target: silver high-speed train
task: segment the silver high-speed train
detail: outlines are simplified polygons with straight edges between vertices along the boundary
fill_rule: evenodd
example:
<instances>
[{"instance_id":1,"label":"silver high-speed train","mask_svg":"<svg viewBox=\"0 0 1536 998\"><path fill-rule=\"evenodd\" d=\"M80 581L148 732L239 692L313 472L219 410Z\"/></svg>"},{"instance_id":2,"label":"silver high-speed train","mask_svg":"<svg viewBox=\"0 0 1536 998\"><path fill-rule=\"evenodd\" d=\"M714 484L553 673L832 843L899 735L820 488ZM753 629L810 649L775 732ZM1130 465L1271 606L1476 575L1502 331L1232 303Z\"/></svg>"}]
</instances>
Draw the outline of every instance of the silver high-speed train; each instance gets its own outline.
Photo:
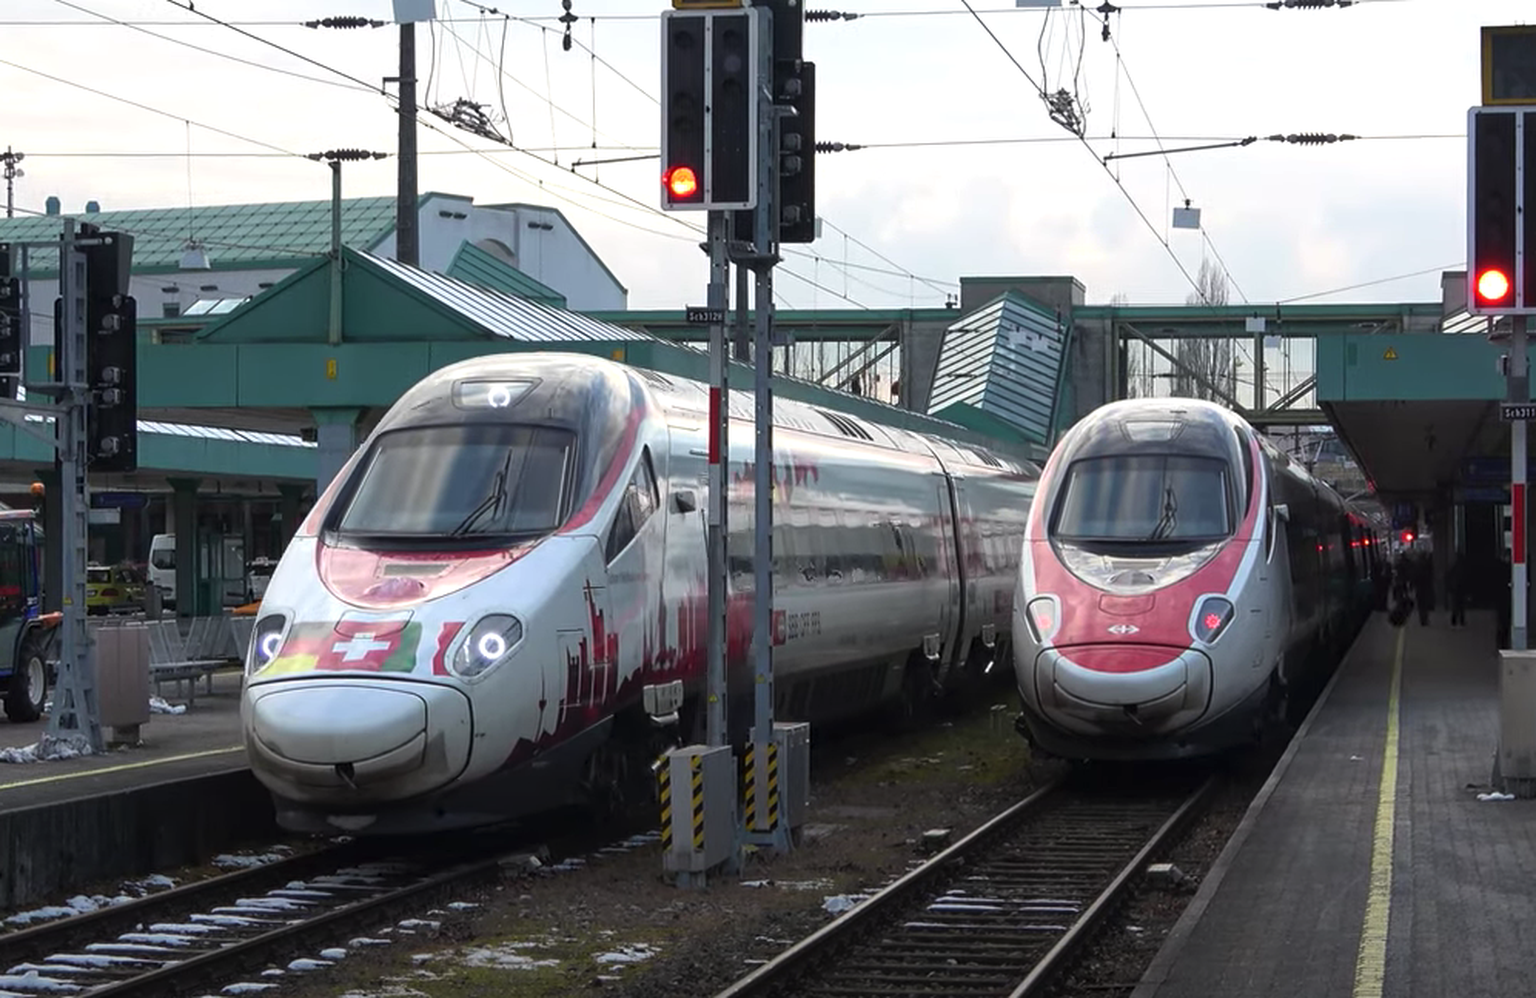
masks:
<instances>
[{"instance_id":1,"label":"silver high-speed train","mask_svg":"<svg viewBox=\"0 0 1536 998\"><path fill-rule=\"evenodd\" d=\"M705 672L706 586L705 525L709 395L706 386L583 355L525 353L481 357L444 367L405 392L333 481L288 547L268 584L248 652L241 716L250 766L274 795L280 822L289 829L377 834L473 826L607 795L642 773L665 743L641 702L644 688L683 682L682 736L697 737ZM777 719L821 722L928 696L986 671L1009 644L1013 586L1038 468L1006 456L787 400L776 400L774 429L773 632ZM741 740L751 717L752 399L731 397L728 659L732 735Z\"/></svg>"},{"instance_id":2,"label":"silver high-speed train","mask_svg":"<svg viewBox=\"0 0 1536 998\"><path fill-rule=\"evenodd\" d=\"M1380 538L1367 519L1230 411L1211 402L1178 398L1114 401L1089 414L1064 435L1048 460L1029 522L1014 606L1015 672L1023 708L1017 727L1035 745L1060 757L1095 759L1164 759L1213 753L1246 742L1316 690L1331 672L1370 610Z\"/></svg>"}]
</instances>

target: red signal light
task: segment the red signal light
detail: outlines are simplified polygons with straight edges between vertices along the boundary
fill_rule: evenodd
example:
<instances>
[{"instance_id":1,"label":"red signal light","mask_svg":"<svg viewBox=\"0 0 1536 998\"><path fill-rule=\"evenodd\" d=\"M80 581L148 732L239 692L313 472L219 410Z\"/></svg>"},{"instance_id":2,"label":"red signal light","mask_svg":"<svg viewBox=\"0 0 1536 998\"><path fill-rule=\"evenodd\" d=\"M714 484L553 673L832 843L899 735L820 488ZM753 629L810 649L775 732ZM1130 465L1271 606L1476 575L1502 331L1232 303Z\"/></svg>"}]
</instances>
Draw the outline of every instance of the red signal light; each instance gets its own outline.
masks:
<instances>
[{"instance_id":1,"label":"red signal light","mask_svg":"<svg viewBox=\"0 0 1536 998\"><path fill-rule=\"evenodd\" d=\"M1205 628L1209 631L1214 631L1219 627L1222 622L1222 616L1216 613L1210 612L1205 615L1202 622Z\"/></svg>"},{"instance_id":2,"label":"red signal light","mask_svg":"<svg viewBox=\"0 0 1536 998\"><path fill-rule=\"evenodd\" d=\"M664 182L673 197L682 199L691 197L698 192L698 179L693 168L686 166L677 166L668 171L664 177Z\"/></svg>"},{"instance_id":3,"label":"red signal light","mask_svg":"<svg viewBox=\"0 0 1536 998\"><path fill-rule=\"evenodd\" d=\"M1500 301L1510 294L1511 288L1509 277L1499 268L1489 268L1479 274L1477 280L1477 292L1479 297L1485 301L1494 302Z\"/></svg>"},{"instance_id":4,"label":"red signal light","mask_svg":"<svg viewBox=\"0 0 1536 998\"><path fill-rule=\"evenodd\" d=\"M1411 544L1415 538L1414 532L1410 530L1404 530L1402 534L1402 540L1404 544Z\"/></svg>"}]
</instances>

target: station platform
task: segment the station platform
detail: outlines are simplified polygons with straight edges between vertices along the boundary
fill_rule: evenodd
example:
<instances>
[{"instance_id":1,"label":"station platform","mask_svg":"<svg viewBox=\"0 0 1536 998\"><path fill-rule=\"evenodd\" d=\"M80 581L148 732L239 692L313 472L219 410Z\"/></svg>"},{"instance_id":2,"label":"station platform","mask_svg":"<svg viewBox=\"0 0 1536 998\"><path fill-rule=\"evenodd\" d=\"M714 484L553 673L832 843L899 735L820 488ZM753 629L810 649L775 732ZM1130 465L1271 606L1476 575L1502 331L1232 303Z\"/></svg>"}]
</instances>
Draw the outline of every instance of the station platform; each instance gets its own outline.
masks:
<instances>
[{"instance_id":1,"label":"station platform","mask_svg":"<svg viewBox=\"0 0 1536 998\"><path fill-rule=\"evenodd\" d=\"M218 852L252 841L278 837L271 797L249 771L240 737L239 704L240 670L235 667L201 679L195 699L163 689L171 705L188 704L185 713L154 713L139 729L140 744L94 755L27 762L0 762L0 913L48 903L108 885L115 879L205 862ZM37 743L47 731L47 718L25 725L0 722L0 759Z\"/></svg>"},{"instance_id":2,"label":"station platform","mask_svg":"<svg viewBox=\"0 0 1536 998\"><path fill-rule=\"evenodd\" d=\"M170 705L187 707L183 714L153 713L140 730L140 745L109 750L104 754L22 763L0 763L0 812L108 793L144 784L248 768L240 734L239 703L241 672L237 665L212 675L210 679L198 679L196 695L188 699L185 686L165 685L161 690ZM38 742L48 728L47 716L33 723L15 724L0 720L0 759L6 749L21 749Z\"/></svg>"},{"instance_id":3,"label":"station platform","mask_svg":"<svg viewBox=\"0 0 1536 998\"><path fill-rule=\"evenodd\" d=\"M1261 998L1302 995L1458 995L1464 998L1529 993L1536 960L1536 800L1478 800L1489 792L1499 735L1499 670L1493 611L1470 611L1466 628L1452 629L1442 609L1423 627L1416 616L1397 628L1380 612L1373 615L1132 995L1136 998Z\"/></svg>"}]
</instances>

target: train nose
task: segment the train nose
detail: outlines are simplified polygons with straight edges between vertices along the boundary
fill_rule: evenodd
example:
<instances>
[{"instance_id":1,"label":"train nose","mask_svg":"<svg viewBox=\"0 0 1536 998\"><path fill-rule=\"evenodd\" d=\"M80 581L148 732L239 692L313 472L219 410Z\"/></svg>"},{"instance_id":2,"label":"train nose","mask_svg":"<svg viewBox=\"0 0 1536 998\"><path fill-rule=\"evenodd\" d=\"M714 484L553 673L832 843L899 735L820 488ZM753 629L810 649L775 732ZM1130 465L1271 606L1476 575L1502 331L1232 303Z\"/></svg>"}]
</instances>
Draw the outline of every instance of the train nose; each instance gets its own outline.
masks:
<instances>
[{"instance_id":1,"label":"train nose","mask_svg":"<svg viewBox=\"0 0 1536 998\"><path fill-rule=\"evenodd\" d=\"M420 684L392 684L305 679L253 687L247 694L248 753L254 772L273 790L296 801L348 792L359 803L428 791L453 779L469 762L471 723L469 700L455 688Z\"/></svg>"},{"instance_id":2,"label":"train nose","mask_svg":"<svg viewBox=\"0 0 1536 998\"><path fill-rule=\"evenodd\" d=\"M1210 660L1200 651L1172 647L1115 644L1052 648L1039 653L1036 674L1042 711L1064 729L1090 734L1109 732L1129 737L1160 735L1198 721L1209 707L1212 673Z\"/></svg>"}]
</instances>

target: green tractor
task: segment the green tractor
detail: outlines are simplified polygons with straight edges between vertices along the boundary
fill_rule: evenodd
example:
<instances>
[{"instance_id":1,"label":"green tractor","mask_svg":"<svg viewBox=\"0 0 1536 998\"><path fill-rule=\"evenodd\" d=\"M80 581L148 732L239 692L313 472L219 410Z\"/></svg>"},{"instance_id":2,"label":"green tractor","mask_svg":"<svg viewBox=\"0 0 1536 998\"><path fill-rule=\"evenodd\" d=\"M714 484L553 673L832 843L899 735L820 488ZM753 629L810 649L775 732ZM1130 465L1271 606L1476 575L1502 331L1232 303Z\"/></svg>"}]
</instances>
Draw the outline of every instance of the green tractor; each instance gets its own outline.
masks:
<instances>
[{"instance_id":1,"label":"green tractor","mask_svg":"<svg viewBox=\"0 0 1536 998\"><path fill-rule=\"evenodd\" d=\"M0 510L0 692L6 717L15 724L38 720L48 697L51 678L50 658L63 614L42 612L42 531L35 514L28 510Z\"/></svg>"}]
</instances>

